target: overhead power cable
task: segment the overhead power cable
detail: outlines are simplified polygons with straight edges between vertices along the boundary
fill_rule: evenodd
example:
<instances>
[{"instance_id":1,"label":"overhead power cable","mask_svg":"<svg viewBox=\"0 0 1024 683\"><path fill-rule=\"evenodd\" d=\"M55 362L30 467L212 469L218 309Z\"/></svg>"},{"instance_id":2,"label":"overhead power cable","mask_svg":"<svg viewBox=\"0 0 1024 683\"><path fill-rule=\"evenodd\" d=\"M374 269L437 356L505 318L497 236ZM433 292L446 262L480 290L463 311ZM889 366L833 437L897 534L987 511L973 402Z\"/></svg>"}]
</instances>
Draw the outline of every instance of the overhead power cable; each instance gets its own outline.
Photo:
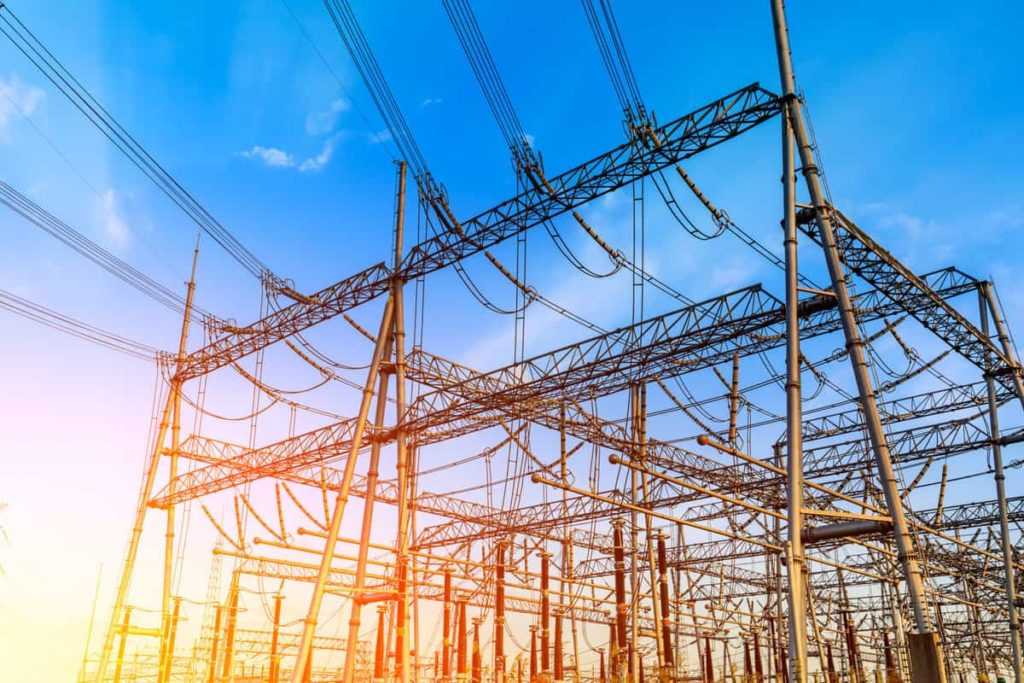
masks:
<instances>
[{"instance_id":1,"label":"overhead power cable","mask_svg":"<svg viewBox=\"0 0 1024 683\"><path fill-rule=\"evenodd\" d=\"M404 160L409 164L415 178L421 182L428 176L428 168L421 152L357 20L347 0L324 0L325 7L330 15L340 36L357 67L388 129Z\"/></svg>"},{"instance_id":2,"label":"overhead power cable","mask_svg":"<svg viewBox=\"0 0 1024 683\"><path fill-rule=\"evenodd\" d=\"M514 157L519 161L521 155L530 151L528 139L476 19L475 15L467 0L443 0L443 4L476 78L506 141Z\"/></svg>"},{"instance_id":3,"label":"overhead power cable","mask_svg":"<svg viewBox=\"0 0 1024 683\"><path fill-rule=\"evenodd\" d=\"M182 296L114 255L53 215L5 182L0 181L0 201L21 216L81 255L160 304L177 313L183 313L185 302ZM193 306L194 311L206 321L215 320L211 314Z\"/></svg>"},{"instance_id":4,"label":"overhead power cable","mask_svg":"<svg viewBox=\"0 0 1024 683\"><path fill-rule=\"evenodd\" d=\"M639 143L656 146L661 144L654 135L653 116L645 106L610 0L581 0L585 14L613 88L625 115L629 135ZM675 169L696 199L704 206L715 225L715 230L707 232L698 227L678 202L663 171L653 174L652 179L658 192L671 215L691 236L701 240L710 240L729 232L767 261L780 270L785 270L785 264L775 253L731 220L727 213L714 205L678 164ZM799 273L798 277L805 286L818 288L814 283Z\"/></svg>"},{"instance_id":5,"label":"overhead power cable","mask_svg":"<svg viewBox=\"0 0 1024 683\"><path fill-rule=\"evenodd\" d=\"M0 308L30 320L109 349L144 360L170 359L171 355L152 346L104 330L53 310L7 291L0 289Z\"/></svg>"},{"instance_id":6,"label":"overhead power cable","mask_svg":"<svg viewBox=\"0 0 1024 683\"><path fill-rule=\"evenodd\" d=\"M208 212L206 208L165 169L146 149L81 83L64 65L6 5L0 4L0 31L93 125L199 227L218 243L244 268L257 278L263 278L270 274L270 269Z\"/></svg>"}]
</instances>

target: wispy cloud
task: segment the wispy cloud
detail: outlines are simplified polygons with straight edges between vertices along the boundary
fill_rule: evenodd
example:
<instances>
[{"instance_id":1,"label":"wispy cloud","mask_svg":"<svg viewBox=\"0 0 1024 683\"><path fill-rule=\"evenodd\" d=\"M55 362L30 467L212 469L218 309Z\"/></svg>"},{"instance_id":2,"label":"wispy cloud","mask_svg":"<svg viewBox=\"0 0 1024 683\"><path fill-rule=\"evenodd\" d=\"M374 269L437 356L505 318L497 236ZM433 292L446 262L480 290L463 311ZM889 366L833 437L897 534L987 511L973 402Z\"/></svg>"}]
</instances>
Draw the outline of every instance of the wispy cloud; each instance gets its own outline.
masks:
<instances>
[{"instance_id":1,"label":"wispy cloud","mask_svg":"<svg viewBox=\"0 0 1024 683\"><path fill-rule=\"evenodd\" d=\"M293 154L279 148L256 145L240 153L242 157L257 161L268 167L275 168L285 168L294 169L303 172L317 172L326 167L332 159L340 135L335 135L325 140L321 149L316 155L298 161Z\"/></svg>"},{"instance_id":2,"label":"wispy cloud","mask_svg":"<svg viewBox=\"0 0 1024 683\"><path fill-rule=\"evenodd\" d=\"M293 167L295 163L292 155L278 148L256 145L251 148L241 153L243 157L260 161L265 165L271 167Z\"/></svg>"},{"instance_id":3,"label":"wispy cloud","mask_svg":"<svg viewBox=\"0 0 1024 683\"><path fill-rule=\"evenodd\" d=\"M326 110L308 114L306 120L305 127L307 134L314 136L323 135L329 133L334 130L339 118L341 114L351 109L351 102L345 98L337 98L329 104Z\"/></svg>"},{"instance_id":4,"label":"wispy cloud","mask_svg":"<svg viewBox=\"0 0 1024 683\"><path fill-rule=\"evenodd\" d=\"M333 155L337 140L337 136L326 140L319 154L314 157L308 158L298 165L298 170L302 172L316 172L322 170L330 161Z\"/></svg>"},{"instance_id":5,"label":"wispy cloud","mask_svg":"<svg viewBox=\"0 0 1024 683\"><path fill-rule=\"evenodd\" d=\"M100 224L107 238L116 246L123 247L127 245L131 237L131 232L119 209L119 199L117 194L113 189L109 189L99 195L98 210Z\"/></svg>"},{"instance_id":6,"label":"wispy cloud","mask_svg":"<svg viewBox=\"0 0 1024 683\"><path fill-rule=\"evenodd\" d=\"M30 116L37 110L46 95L41 89L24 84L15 74L5 79L0 77L0 141L7 141L9 124L15 115Z\"/></svg>"},{"instance_id":7,"label":"wispy cloud","mask_svg":"<svg viewBox=\"0 0 1024 683\"><path fill-rule=\"evenodd\" d=\"M443 103L443 99L439 97L435 98L426 98L421 102L420 107L423 108L441 104Z\"/></svg>"}]
</instances>

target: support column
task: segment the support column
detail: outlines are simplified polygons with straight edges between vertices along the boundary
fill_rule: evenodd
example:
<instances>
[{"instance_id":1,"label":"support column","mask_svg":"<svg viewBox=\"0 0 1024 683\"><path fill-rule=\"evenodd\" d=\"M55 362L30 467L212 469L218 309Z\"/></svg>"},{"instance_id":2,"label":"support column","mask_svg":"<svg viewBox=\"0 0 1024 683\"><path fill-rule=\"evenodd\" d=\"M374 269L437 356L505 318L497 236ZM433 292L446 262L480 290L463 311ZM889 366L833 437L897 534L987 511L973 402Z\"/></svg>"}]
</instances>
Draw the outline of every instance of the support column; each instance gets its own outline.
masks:
<instances>
[{"instance_id":1,"label":"support column","mask_svg":"<svg viewBox=\"0 0 1024 683\"><path fill-rule=\"evenodd\" d=\"M674 651L672 645L672 634L673 618L670 609L666 541L665 535L659 531L656 535L657 546L658 585L660 593L661 627L664 655L664 661L663 676L674 677Z\"/></svg>"},{"instance_id":2,"label":"support column","mask_svg":"<svg viewBox=\"0 0 1024 683\"><path fill-rule=\"evenodd\" d=\"M467 602L465 599L457 600L458 615L457 624L457 661L456 678L459 683L465 683L467 679L467 631L468 627L467 620Z\"/></svg>"},{"instance_id":3,"label":"support column","mask_svg":"<svg viewBox=\"0 0 1024 683\"><path fill-rule=\"evenodd\" d=\"M613 672L618 680L623 680L626 669L624 665L628 653L627 638L627 620L628 606L626 601L625 580L625 561L623 543L623 522L620 518L616 518L611 521L613 532L613 545L615 594L616 600L615 640L617 647L613 660Z\"/></svg>"},{"instance_id":4,"label":"support column","mask_svg":"<svg viewBox=\"0 0 1024 683\"><path fill-rule=\"evenodd\" d=\"M177 379L177 369L181 366L187 342L187 333L190 322L191 301L194 290L194 277L198 248L193 260L193 272L187 294L175 374L171 379L169 391L163 408L144 477L122 568L111 616L105 636L94 680L98 683L104 682L117 628L117 622L125 607L139 548L149 501L152 495L167 434L173 413L180 414L180 397L181 381ZM165 537L165 562L160 651L162 655L164 649L170 594L170 573L167 560L168 555L173 565L173 530L174 522L173 505L168 510L168 533ZM172 447L172 468L176 462L173 456L178 447Z\"/></svg>"},{"instance_id":5,"label":"support column","mask_svg":"<svg viewBox=\"0 0 1024 683\"><path fill-rule=\"evenodd\" d=\"M317 587L314 593L314 603L322 599L323 589L321 584L326 578L351 480L372 395L373 382L379 381L374 425L376 429L382 429L385 416L389 370L381 368L394 350L396 357L396 416L401 421L403 410L404 372L399 372L400 345L405 341L398 339L402 319L401 282L395 275L376 341L373 358L366 382L351 453L345 467L342 484L331 523ZM364 587L381 446L375 442L371 447L371 455L367 476L368 491L365 497L355 581L356 594L352 601L346 644L343 679L347 683L354 682L363 596L358 592ZM404 474L404 438L397 438L399 479L398 485L399 511L398 538L396 542L396 560L400 584L398 617L404 619L404 586L405 572L402 537L404 508L407 504ZM397 176L393 270L397 274L401 266L404 216L405 162L399 162ZM396 648L396 662L401 676L407 675L407 647L404 642L405 623L400 621L396 626L400 648ZM307 631L311 642L316 619L312 603L298 654L300 661L308 654ZM292 683L297 683L298 672L293 675Z\"/></svg>"},{"instance_id":6,"label":"support column","mask_svg":"<svg viewBox=\"0 0 1024 683\"><path fill-rule=\"evenodd\" d=\"M498 541L496 552L495 601L494 632L494 671L495 683L504 683L505 661L504 647L505 609L505 561L506 545L504 541Z\"/></svg>"},{"instance_id":7,"label":"support column","mask_svg":"<svg viewBox=\"0 0 1024 683\"><path fill-rule=\"evenodd\" d=\"M382 604L377 607L378 616L373 673L373 679L375 683L383 683L385 676L385 669L384 665L386 650L386 629L385 622L386 606Z\"/></svg>"},{"instance_id":8,"label":"support column","mask_svg":"<svg viewBox=\"0 0 1024 683\"><path fill-rule=\"evenodd\" d=\"M789 619L789 640L788 653L794 683L805 683L807 674L807 654L806 607L804 601L804 552L801 534L803 529L802 402L800 367L800 352L797 231L796 220L796 183L792 127L788 113L784 110L782 118L783 196L786 305L786 432L788 537L786 554Z\"/></svg>"},{"instance_id":9,"label":"support column","mask_svg":"<svg viewBox=\"0 0 1024 683\"><path fill-rule=\"evenodd\" d=\"M361 447L370 406L388 338L392 327L394 308L393 298L389 297L384 308L373 354L364 385L363 393L350 448L343 472L340 488L336 498L317 578L306 617L296 659L295 667L292 673L291 683L301 683L303 670L311 649L317 621L327 582L344 512L349 496L356 464ZM346 645L344 683L352 683L354 679L358 639L348 638Z\"/></svg>"},{"instance_id":10,"label":"support column","mask_svg":"<svg viewBox=\"0 0 1024 683\"><path fill-rule=\"evenodd\" d=\"M562 620L562 612L560 609L555 611L554 618L554 658L553 675L556 682L564 681L563 641Z\"/></svg>"},{"instance_id":11,"label":"support column","mask_svg":"<svg viewBox=\"0 0 1024 683\"><path fill-rule=\"evenodd\" d=\"M662 676L665 671L667 641L664 637L660 596L658 590L655 538L651 514L647 513L644 517L650 596L654 621L658 676ZM646 384L641 383L634 386L633 416L634 420L633 430L635 447L634 462L641 470L633 470L634 482L639 475L643 503L645 507L651 499L648 475L646 471L646 454L647 442L646 423L647 417ZM734 358L734 379L738 388L738 354Z\"/></svg>"},{"instance_id":12,"label":"support column","mask_svg":"<svg viewBox=\"0 0 1024 683\"><path fill-rule=\"evenodd\" d=\"M864 352L864 343L859 330L855 311L847 288L845 271L836 242L828 206L810 140L804 125L793 73L788 34L782 0L771 0L778 61L785 105L800 156L803 175L814 207L824 252L846 339L846 345L857 385L865 424L872 446L879 476L892 522L897 549L915 618L916 632L911 639L911 650L914 655L914 681L946 683L942 651L928 615L927 598L909 530L904 515L902 501Z\"/></svg>"},{"instance_id":13,"label":"support column","mask_svg":"<svg viewBox=\"0 0 1024 683\"><path fill-rule=\"evenodd\" d=\"M123 620L119 631L120 637L114 675L114 683L120 683L123 669L124 657L126 648L132 608L130 606L126 606L123 612Z\"/></svg>"},{"instance_id":14,"label":"support column","mask_svg":"<svg viewBox=\"0 0 1024 683\"><path fill-rule=\"evenodd\" d=\"M230 683L233 678L233 664L235 633L237 625L239 590L239 574L236 570L233 574L229 594L229 600L224 649L224 658L221 677L224 683Z\"/></svg>"},{"instance_id":15,"label":"support column","mask_svg":"<svg viewBox=\"0 0 1024 683\"><path fill-rule=\"evenodd\" d=\"M165 671L165 681L169 681L173 670L173 660L176 643L177 630L180 618L181 597L175 597L173 600L173 606L169 626L169 631L166 648Z\"/></svg>"},{"instance_id":16,"label":"support column","mask_svg":"<svg viewBox=\"0 0 1024 683\"><path fill-rule=\"evenodd\" d=\"M471 683L482 683L482 660L479 635L480 618L473 619L473 636L471 662Z\"/></svg>"},{"instance_id":17,"label":"support column","mask_svg":"<svg viewBox=\"0 0 1024 683\"><path fill-rule=\"evenodd\" d=\"M394 344L396 384L396 473L398 496L396 549L396 561L399 576L397 613L396 618L396 642L399 646L396 655L399 683L408 683L410 667L407 635L409 598L407 585L409 565L408 551L410 530L410 488L412 480L409 469L409 448L402 424L405 418L405 374L404 281L399 275L403 258L404 224L406 180L406 161L399 161L396 186L393 270L396 274L391 283L391 296L394 302Z\"/></svg>"},{"instance_id":18,"label":"support column","mask_svg":"<svg viewBox=\"0 0 1024 683\"><path fill-rule=\"evenodd\" d=\"M537 627L534 623L529 626L530 634L530 683L534 683L536 681L538 673L537 650Z\"/></svg>"},{"instance_id":19,"label":"support column","mask_svg":"<svg viewBox=\"0 0 1024 683\"><path fill-rule=\"evenodd\" d=\"M441 679L444 683L448 683L451 679L451 672L450 667L451 663L452 607L452 588L451 584L452 574L451 569L446 567L443 571L443 631L441 665Z\"/></svg>"},{"instance_id":20,"label":"support column","mask_svg":"<svg viewBox=\"0 0 1024 683\"><path fill-rule=\"evenodd\" d=\"M216 667L219 651L219 643L220 633L223 616L223 605L217 604L215 608L215 615L211 646L210 657L208 664L207 677L207 683L215 683L216 679Z\"/></svg>"},{"instance_id":21,"label":"support column","mask_svg":"<svg viewBox=\"0 0 1024 683\"><path fill-rule=\"evenodd\" d=\"M168 481L174 482L178 475L178 463L180 446L181 398L182 382L176 378L186 359L187 342L196 283L195 281L199 250L198 237L192 259L191 274L187 286L182 323L176 359L175 374L171 381L170 398L172 402L171 447L169 455ZM160 683L166 683L170 678L168 650L171 621L170 607L174 567L176 512L176 505L171 504L166 508L166 520L161 610L161 634L157 678Z\"/></svg>"},{"instance_id":22,"label":"support column","mask_svg":"<svg viewBox=\"0 0 1024 683\"><path fill-rule=\"evenodd\" d=\"M272 629L270 650L269 657L270 661L269 666L270 672L269 683L279 683L280 667L280 656L278 652L280 624L281 616L281 605L283 598L282 594L277 594L273 597L274 601L274 605Z\"/></svg>"},{"instance_id":23,"label":"support column","mask_svg":"<svg viewBox=\"0 0 1024 683\"><path fill-rule=\"evenodd\" d=\"M986 360L985 382L986 382L992 456L1000 522L1000 543L1003 554L1004 586L1008 610L1012 664L1016 683L1022 683L1022 668L1021 631L1016 593L1013 550L1008 523L1007 502L1003 459L995 384L991 371L991 357ZM1017 366L1012 343L1006 333L993 292L991 283L983 282L979 290L979 300L981 329L985 337L989 337L989 322L987 312L991 311L996 322L1004 352Z\"/></svg>"},{"instance_id":24,"label":"support column","mask_svg":"<svg viewBox=\"0 0 1024 683\"><path fill-rule=\"evenodd\" d=\"M550 613L549 572L550 554L546 552L541 552L541 603L540 626L540 651L541 673L548 674L550 670L550 633L549 629Z\"/></svg>"},{"instance_id":25,"label":"support column","mask_svg":"<svg viewBox=\"0 0 1024 683\"><path fill-rule=\"evenodd\" d=\"M379 473L379 465L382 447L380 442L375 441L371 446L370 458L366 476L366 492L364 496L359 545L357 552L355 573L346 640L346 650L358 647L358 638L361 627L361 612L364 601L370 537L372 532ZM385 365L379 371L374 420L374 429L379 432L384 426L385 415L389 386L390 372ZM388 358L392 345L391 335L387 335L383 355ZM345 670L347 676L349 658L346 657ZM352 667L356 660L352 657Z\"/></svg>"}]
</instances>

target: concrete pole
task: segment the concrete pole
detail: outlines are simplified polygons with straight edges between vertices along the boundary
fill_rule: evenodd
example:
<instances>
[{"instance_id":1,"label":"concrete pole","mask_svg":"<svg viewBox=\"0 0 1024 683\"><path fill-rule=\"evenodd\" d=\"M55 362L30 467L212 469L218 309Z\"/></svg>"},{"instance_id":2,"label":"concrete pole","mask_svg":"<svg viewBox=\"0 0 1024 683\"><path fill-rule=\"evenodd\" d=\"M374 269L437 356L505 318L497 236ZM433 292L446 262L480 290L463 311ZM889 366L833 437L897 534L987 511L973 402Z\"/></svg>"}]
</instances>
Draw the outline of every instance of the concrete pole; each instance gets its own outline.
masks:
<instances>
[{"instance_id":1,"label":"concrete pole","mask_svg":"<svg viewBox=\"0 0 1024 683\"><path fill-rule=\"evenodd\" d=\"M796 221L796 183L792 128L788 114L784 110L782 117L783 196L786 305L786 364L787 368L786 397L787 504L788 508L787 572L789 620L789 645L788 652L793 680L797 683L805 683L807 675L807 644L805 590L803 586L805 561L801 534L803 529L802 412L802 401L800 367L800 351L797 230Z\"/></svg>"},{"instance_id":2,"label":"concrete pole","mask_svg":"<svg viewBox=\"0 0 1024 683\"><path fill-rule=\"evenodd\" d=\"M902 501L865 356L864 343L859 330L855 311L847 288L845 271L836 242L828 206L810 140L804 125L792 67L788 35L782 0L771 0L780 76L784 92L784 102L799 151L803 175L814 207L826 260L842 323L848 351L859 393L865 424L875 455L876 465L889 512L891 516L896 544L915 618L916 632L911 649L916 652L915 681L934 679L939 683L946 683L942 652L929 616L923 580L915 555L915 550L904 515Z\"/></svg>"},{"instance_id":3,"label":"concrete pole","mask_svg":"<svg viewBox=\"0 0 1024 683\"><path fill-rule=\"evenodd\" d=\"M1000 522L1000 543L1003 554L1004 584L1008 610L1012 664L1016 683L1022 683L1021 656L1021 631L1016 594L1015 577L1013 566L1013 548L1008 523L1005 475L1000 439L1000 430L995 383L991 371L991 359L988 361L985 376L989 414L991 446ZM979 290L980 321L983 334L988 338L989 332L988 308L990 309L1000 328L1000 340L1003 344L1004 353L1016 363L1013 353L1013 348L1008 336L1004 334L1005 326L1000 324L1001 320L990 283L984 282Z\"/></svg>"}]
</instances>

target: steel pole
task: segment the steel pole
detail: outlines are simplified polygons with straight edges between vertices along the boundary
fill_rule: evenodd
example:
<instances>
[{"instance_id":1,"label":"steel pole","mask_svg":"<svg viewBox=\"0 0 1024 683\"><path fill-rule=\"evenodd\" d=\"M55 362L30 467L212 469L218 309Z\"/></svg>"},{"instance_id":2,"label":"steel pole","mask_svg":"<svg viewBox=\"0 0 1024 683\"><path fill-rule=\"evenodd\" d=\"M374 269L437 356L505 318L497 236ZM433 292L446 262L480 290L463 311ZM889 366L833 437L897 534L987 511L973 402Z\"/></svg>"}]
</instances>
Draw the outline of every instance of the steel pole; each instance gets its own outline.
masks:
<instances>
[{"instance_id":1,"label":"steel pole","mask_svg":"<svg viewBox=\"0 0 1024 683\"><path fill-rule=\"evenodd\" d=\"M375 441L371 446L371 452L366 477L366 492L364 496L359 545L357 553L355 574L346 641L346 650L355 651L361 626L362 593L365 588L370 537L372 526L379 472L379 464L382 446L380 442ZM383 371L379 373L374 422L375 430L383 429L389 384L389 373ZM349 667L355 667L355 658L346 658L344 665L344 676L349 676ZM385 343L384 354L386 358L392 343L390 335Z\"/></svg>"},{"instance_id":2,"label":"steel pole","mask_svg":"<svg viewBox=\"0 0 1024 683\"><path fill-rule=\"evenodd\" d=\"M1008 607L1011 653L1015 683L1022 683L1021 656L1021 634L1016 593L1012 541L1009 530L1005 484L1005 474L1000 439L1000 431L995 383L991 371L991 358L987 358L985 377L987 394L992 454L1000 522L1000 543L1002 550L1006 600ZM1002 317L997 317L997 305L989 282L981 283L979 291L979 312L982 332L987 338L989 334L988 308L999 326ZM1003 344L1004 353L1016 364L1016 359L1009 338L1000 333L1000 340Z\"/></svg>"},{"instance_id":3,"label":"steel pole","mask_svg":"<svg viewBox=\"0 0 1024 683\"><path fill-rule=\"evenodd\" d=\"M1013 344L1010 338L1008 329L995 296L994 288L991 282L986 282L981 285L995 324L996 332L1005 356L1010 360L1012 367L1012 377L1017 395L1022 407L1024 407L1024 386L1022 382L1020 362Z\"/></svg>"},{"instance_id":4,"label":"steel pole","mask_svg":"<svg viewBox=\"0 0 1024 683\"><path fill-rule=\"evenodd\" d=\"M410 487L412 478L409 471L409 450L402 423L405 418L405 376L404 281L397 274L391 283L391 296L395 307L393 324L396 385L395 389L397 434L396 439L396 472L398 495L398 517L396 545L396 563L400 579L398 587L398 601L396 619L396 640L400 646L396 655L399 683L409 683L409 648L407 640L408 600L408 555L410 512ZM403 259L404 224L406 181L406 162L401 160L398 164L395 209L393 270L396 274L400 272Z\"/></svg>"},{"instance_id":5,"label":"steel pole","mask_svg":"<svg viewBox=\"0 0 1024 683\"><path fill-rule=\"evenodd\" d=\"M807 676L807 641L804 578L804 554L802 536L803 525L802 406L800 367L800 348L797 235L796 216L796 182L792 128L788 114L784 111L782 115L783 204L786 304L786 431L788 536L787 549L787 572L789 619L789 652L790 668L794 682L805 683Z\"/></svg>"},{"instance_id":6,"label":"steel pole","mask_svg":"<svg viewBox=\"0 0 1024 683\"><path fill-rule=\"evenodd\" d=\"M927 599L921 574L904 514L902 501L864 352L864 342L859 331L855 312L847 287L844 268L835 238L827 200L822 186L811 143L803 121L800 102L797 96L782 0L771 0L780 75L784 92L784 102L799 152L803 175L814 207L834 294L837 300L848 352L857 385L866 428L874 451L877 469L893 524L896 543L915 619L917 634L929 637L920 639L923 654L934 661L927 665L923 659L916 670L921 672L926 665L942 683L945 677L941 651L926 606Z\"/></svg>"},{"instance_id":7,"label":"steel pole","mask_svg":"<svg viewBox=\"0 0 1024 683\"><path fill-rule=\"evenodd\" d=\"M280 631L281 611L283 596L279 593L274 596L274 605L272 631L269 657L270 661L269 669L270 667L269 683L278 683L280 670L280 658L278 652L279 635Z\"/></svg>"},{"instance_id":8,"label":"steel pole","mask_svg":"<svg viewBox=\"0 0 1024 683\"><path fill-rule=\"evenodd\" d=\"M394 309L393 299L389 297L384 308L373 354L364 387L359 411L348 457L346 461L341 484L336 500L318 573L306 618L290 683L301 683L305 663L309 656L318 617L331 567L331 561L339 534L341 522L350 491L356 463L361 446L371 401L374 393L373 388L379 373L385 347L392 325ZM355 642L348 641L346 648L345 674L355 671ZM345 683L352 683L352 677L346 674Z\"/></svg>"},{"instance_id":9,"label":"steel pole","mask_svg":"<svg viewBox=\"0 0 1024 683\"><path fill-rule=\"evenodd\" d=\"M196 283L196 272L199 253L199 244L197 239L193 255L190 278L187 284L187 288L175 367L175 376L171 381L172 418L171 429L171 447L169 459L168 482L174 482L177 477L180 445L181 395L182 382L177 378L177 374L182 368L186 359L187 343ZM176 506L172 504L166 509L166 520L161 611L161 624L160 653L157 676L160 683L168 681L170 677L168 658L168 647L171 624L170 606L174 568Z\"/></svg>"}]
</instances>

